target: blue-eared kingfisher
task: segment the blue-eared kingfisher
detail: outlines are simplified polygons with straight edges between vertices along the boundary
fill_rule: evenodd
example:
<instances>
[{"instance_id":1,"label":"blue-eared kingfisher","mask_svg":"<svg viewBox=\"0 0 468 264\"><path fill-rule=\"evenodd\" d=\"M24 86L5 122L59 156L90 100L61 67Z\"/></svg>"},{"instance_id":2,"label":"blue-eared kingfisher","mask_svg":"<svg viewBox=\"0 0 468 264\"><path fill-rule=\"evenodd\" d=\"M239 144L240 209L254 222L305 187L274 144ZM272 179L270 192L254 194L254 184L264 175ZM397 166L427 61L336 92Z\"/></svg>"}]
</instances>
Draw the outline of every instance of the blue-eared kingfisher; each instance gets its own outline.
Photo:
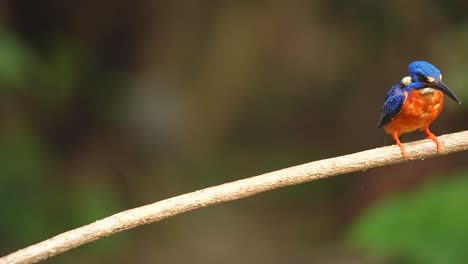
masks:
<instances>
[{"instance_id":1,"label":"blue-eared kingfisher","mask_svg":"<svg viewBox=\"0 0 468 264\"><path fill-rule=\"evenodd\" d=\"M444 101L444 94L460 104L461 102L458 98L442 81L442 76L440 70L433 65L425 61L414 61L408 65L409 76L404 77L399 84L394 85L389 91L386 98L380 114L380 120L377 127L383 127L386 133L392 136L397 145L400 147L403 158L407 158L405 147L400 141L399 138L402 134L412 132L416 130L423 130L429 139L431 139L437 145L437 151L440 151L441 147L440 143L436 136L429 130L429 126L438 116L442 109Z\"/></svg>"}]
</instances>

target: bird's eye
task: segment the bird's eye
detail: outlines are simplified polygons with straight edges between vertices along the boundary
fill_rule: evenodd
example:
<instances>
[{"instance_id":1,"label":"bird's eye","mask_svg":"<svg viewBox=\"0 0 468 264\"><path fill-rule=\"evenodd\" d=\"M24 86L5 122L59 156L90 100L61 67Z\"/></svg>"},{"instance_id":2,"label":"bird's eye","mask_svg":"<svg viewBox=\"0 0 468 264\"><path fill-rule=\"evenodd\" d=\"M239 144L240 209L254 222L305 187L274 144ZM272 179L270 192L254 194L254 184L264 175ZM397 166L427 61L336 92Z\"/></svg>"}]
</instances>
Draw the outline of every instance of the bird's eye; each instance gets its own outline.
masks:
<instances>
[{"instance_id":1,"label":"bird's eye","mask_svg":"<svg viewBox=\"0 0 468 264\"><path fill-rule=\"evenodd\" d=\"M402 78L401 83L402 84L405 86L409 86L407 85L411 84L412 80L413 79L409 76L404 76L406 77Z\"/></svg>"},{"instance_id":2,"label":"bird's eye","mask_svg":"<svg viewBox=\"0 0 468 264\"><path fill-rule=\"evenodd\" d=\"M425 78L427 82L433 83L435 80L435 78L428 76L425 77Z\"/></svg>"},{"instance_id":3,"label":"bird's eye","mask_svg":"<svg viewBox=\"0 0 468 264\"><path fill-rule=\"evenodd\" d=\"M420 81L426 81L426 77L421 73L417 73L417 80Z\"/></svg>"}]
</instances>

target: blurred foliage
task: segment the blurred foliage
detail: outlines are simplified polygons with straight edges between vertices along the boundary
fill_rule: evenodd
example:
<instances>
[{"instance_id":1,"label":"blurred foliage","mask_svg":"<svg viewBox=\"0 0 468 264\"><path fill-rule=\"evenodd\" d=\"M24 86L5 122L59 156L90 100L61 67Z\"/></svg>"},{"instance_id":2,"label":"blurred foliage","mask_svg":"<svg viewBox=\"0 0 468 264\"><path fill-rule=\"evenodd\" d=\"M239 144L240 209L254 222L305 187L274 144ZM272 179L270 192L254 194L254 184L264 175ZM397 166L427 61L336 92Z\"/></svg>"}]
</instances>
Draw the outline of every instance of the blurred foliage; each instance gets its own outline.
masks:
<instances>
[{"instance_id":1,"label":"blurred foliage","mask_svg":"<svg viewBox=\"0 0 468 264\"><path fill-rule=\"evenodd\" d=\"M2 236L7 238L17 243L24 240L33 238L37 239L42 236L42 232L47 232L47 215L43 214L42 210L48 206L47 196L47 192L35 192L35 188L46 188L47 184L41 180L44 176L47 162L43 146L38 138L28 130L26 126L19 124L2 133L0 153L0 170L2 173L0 180L0 199L5 202L0 204L0 210L9 213L0 219L0 223Z\"/></svg>"},{"instance_id":2,"label":"blurred foliage","mask_svg":"<svg viewBox=\"0 0 468 264\"><path fill-rule=\"evenodd\" d=\"M26 79L25 77L29 74L32 69L32 64L34 64L34 57L31 53L30 48L25 45L22 41L12 34L6 31L0 29L0 89L4 89L17 87L23 84Z\"/></svg>"},{"instance_id":3,"label":"blurred foliage","mask_svg":"<svg viewBox=\"0 0 468 264\"><path fill-rule=\"evenodd\" d=\"M83 73L87 66L86 60L88 57L84 50L74 46L70 43L62 43L58 40L56 46L51 48L51 54L39 61L34 73L31 78L34 82L34 87L31 92L36 98L41 100L42 106L50 108L55 112L60 111L64 111L65 106L67 106L73 98L74 93L79 86Z\"/></svg>"},{"instance_id":4,"label":"blurred foliage","mask_svg":"<svg viewBox=\"0 0 468 264\"><path fill-rule=\"evenodd\" d=\"M425 184L415 191L407 194L395 194L391 197L372 206L357 218L351 229L351 243L355 246L365 250L374 256L393 256L405 263L416 263L439 264L447 263L460 264L468 262L468 256L466 252L468 241L468 212L465 207L468 200L468 172L464 171L454 175L447 175L448 179L433 180Z\"/></svg>"},{"instance_id":5,"label":"blurred foliage","mask_svg":"<svg viewBox=\"0 0 468 264\"><path fill-rule=\"evenodd\" d=\"M0 170L3 174L0 178L0 200L5 201L0 204L0 211L9 213L0 218L0 237L10 240L11 245L16 247L24 245L24 241L37 241L44 238L44 235L50 236L59 230L65 231L73 226L79 226L112 213L121 210L114 191L109 189L107 185L101 184L90 186L76 186L73 192L61 190L54 181L47 182L43 180L52 171L47 169L51 162L45 146L37 136L24 124L12 124L8 130L3 132L0 143ZM67 208L73 208L72 212L64 214Z\"/></svg>"}]
</instances>

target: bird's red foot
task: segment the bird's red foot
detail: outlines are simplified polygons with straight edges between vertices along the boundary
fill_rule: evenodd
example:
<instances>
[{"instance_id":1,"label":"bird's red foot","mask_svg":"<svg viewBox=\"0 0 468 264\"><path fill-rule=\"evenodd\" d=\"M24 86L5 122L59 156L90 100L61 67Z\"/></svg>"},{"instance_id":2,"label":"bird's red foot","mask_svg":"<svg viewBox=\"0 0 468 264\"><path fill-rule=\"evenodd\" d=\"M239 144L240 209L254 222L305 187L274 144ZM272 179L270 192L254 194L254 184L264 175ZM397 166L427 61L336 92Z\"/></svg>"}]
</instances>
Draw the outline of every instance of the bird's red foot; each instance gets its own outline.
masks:
<instances>
[{"instance_id":1,"label":"bird's red foot","mask_svg":"<svg viewBox=\"0 0 468 264\"><path fill-rule=\"evenodd\" d=\"M408 158L407 157L405 146L401 143L399 139L398 134L397 132L394 132L392 136L396 143L400 148L401 149L401 153L404 159Z\"/></svg>"},{"instance_id":2,"label":"bird's red foot","mask_svg":"<svg viewBox=\"0 0 468 264\"><path fill-rule=\"evenodd\" d=\"M428 139L430 139L435 143L437 147L437 148L438 153L441 149L441 145L439 141L435 135L431 132L430 131L428 127L427 126L424 130L425 134L426 134Z\"/></svg>"}]
</instances>

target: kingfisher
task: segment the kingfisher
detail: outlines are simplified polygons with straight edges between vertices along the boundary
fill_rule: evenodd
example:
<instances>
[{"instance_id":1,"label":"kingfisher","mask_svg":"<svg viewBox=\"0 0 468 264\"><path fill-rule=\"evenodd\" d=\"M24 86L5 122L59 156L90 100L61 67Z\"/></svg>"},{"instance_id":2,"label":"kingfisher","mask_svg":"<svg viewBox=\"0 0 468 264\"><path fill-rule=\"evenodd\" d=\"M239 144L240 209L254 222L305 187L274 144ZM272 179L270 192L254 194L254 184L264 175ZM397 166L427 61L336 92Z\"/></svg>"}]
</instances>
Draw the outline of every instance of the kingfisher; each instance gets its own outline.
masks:
<instances>
[{"instance_id":1,"label":"kingfisher","mask_svg":"<svg viewBox=\"0 0 468 264\"><path fill-rule=\"evenodd\" d=\"M380 120L377 127L383 127L386 133L389 134L400 148L403 158L407 158L405 147L400 141L399 137L403 134L412 132L418 130L423 130L429 140L430 139L437 145L437 151L441 151L441 146L439 141L435 135L429 130L429 126L438 116L443 108L444 98L444 94L455 101L460 104L461 102L457 96L442 82L442 76L440 70L430 63L425 61L415 61L409 64L408 69L409 76L405 76L399 83L391 87L388 92L380 114Z\"/></svg>"}]
</instances>

